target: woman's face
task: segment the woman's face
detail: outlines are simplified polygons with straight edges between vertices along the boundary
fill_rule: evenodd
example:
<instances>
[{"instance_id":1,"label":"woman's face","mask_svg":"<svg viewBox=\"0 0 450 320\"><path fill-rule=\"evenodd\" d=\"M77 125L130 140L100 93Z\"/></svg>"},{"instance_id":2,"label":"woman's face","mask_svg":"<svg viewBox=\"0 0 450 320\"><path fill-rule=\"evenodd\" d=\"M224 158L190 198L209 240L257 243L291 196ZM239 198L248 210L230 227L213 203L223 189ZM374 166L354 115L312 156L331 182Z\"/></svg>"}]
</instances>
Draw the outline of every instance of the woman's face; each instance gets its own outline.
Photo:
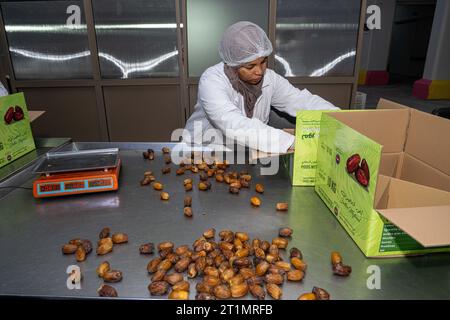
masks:
<instances>
[{"instance_id":1,"label":"woman's face","mask_svg":"<svg viewBox=\"0 0 450 320\"><path fill-rule=\"evenodd\" d=\"M245 82L255 85L259 83L262 80L267 67L267 57L262 57L247 63L242 66L238 68L238 74L240 79Z\"/></svg>"}]
</instances>

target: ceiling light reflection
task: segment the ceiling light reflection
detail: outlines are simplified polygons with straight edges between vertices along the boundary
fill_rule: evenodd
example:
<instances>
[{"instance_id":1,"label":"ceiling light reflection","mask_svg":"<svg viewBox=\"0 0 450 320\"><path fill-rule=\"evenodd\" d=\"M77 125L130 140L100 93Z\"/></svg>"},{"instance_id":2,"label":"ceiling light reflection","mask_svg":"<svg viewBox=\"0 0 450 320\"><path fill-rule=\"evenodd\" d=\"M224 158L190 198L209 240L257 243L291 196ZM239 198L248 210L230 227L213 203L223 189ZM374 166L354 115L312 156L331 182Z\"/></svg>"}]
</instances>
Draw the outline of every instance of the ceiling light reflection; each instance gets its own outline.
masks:
<instances>
[{"instance_id":1,"label":"ceiling light reflection","mask_svg":"<svg viewBox=\"0 0 450 320\"><path fill-rule=\"evenodd\" d=\"M309 75L311 77L318 77L322 76L326 74L331 70L338 64L344 60L354 56L356 55L356 51L352 51L338 57L334 60L323 67L316 70Z\"/></svg>"},{"instance_id":2,"label":"ceiling light reflection","mask_svg":"<svg viewBox=\"0 0 450 320\"><path fill-rule=\"evenodd\" d=\"M280 56L276 55L275 54L275 59L280 62L283 66L285 70L285 72L284 76L289 77L293 77L294 75L290 66L290 65L287 60L286 60Z\"/></svg>"},{"instance_id":3,"label":"ceiling light reflection","mask_svg":"<svg viewBox=\"0 0 450 320\"><path fill-rule=\"evenodd\" d=\"M276 30L334 30L332 31L339 30L358 30L359 25L352 23L276 23Z\"/></svg>"},{"instance_id":4,"label":"ceiling light reflection","mask_svg":"<svg viewBox=\"0 0 450 320\"><path fill-rule=\"evenodd\" d=\"M151 70L165 61L173 57L178 55L178 50L174 50L174 51L164 54L153 59L142 62L132 63L125 62L107 53L99 52L99 57L100 57L109 61L118 67L122 73L122 78L128 78L131 73ZM90 55L90 51L85 51L73 54L59 55L47 54L25 50L16 48L10 47L10 51L19 55L34 59L40 60L60 62L81 58L86 57Z\"/></svg>"},{"instance_id":5,"label":"ceiling light reflection","mask_svg":"<svg viewBox=\"0 0 450 320\"><path fill-rule=\"evenodd\" d=\"M118 59L113 56L106 53L99 52L99 57L103 58L111 62L115 65L121 70L122 74L122 78L128 78L129 74L135 72L148 71L154 68L159 65L163 62L179 54L177 49L173 51L157 57L153 59L138 63L130 63L124 62Z\"/></svg>"},{"instance_id":6,"label":"ceiling light reflection","mask_svg":"<svg viewBox=\"0 0 450 320\"><path fill-rule=\"evenodd\" d=\"M10 33L19 32L53 32L55 33L71 31L69 32L78 31L86 32L87 28L86 24L74 25L70 25L61 24L57 25L6 25L5 30ZM105 25L103 24L95 25L95 30L118 30L141 29L177 29L177 23L171 23L147 24L143 23L141 24L113 24ZM180 24L180 27L183 28L183 24Z\"/></svg>"},{"instance_id":7,"label":"ceiling light reflection","mask_svg":"<svg viewBox=\"0 0 450 320\"><path fill-rule=\"evenodd\" d=\"M71 60L80 58L85 57L90 55L90 51L85 51L73 54L60 55L46 54L20 49L19 49L11 47L10 46L9 51L29 58L40 60L54 61L59 62Z\"/></svg>"}]
</instances>

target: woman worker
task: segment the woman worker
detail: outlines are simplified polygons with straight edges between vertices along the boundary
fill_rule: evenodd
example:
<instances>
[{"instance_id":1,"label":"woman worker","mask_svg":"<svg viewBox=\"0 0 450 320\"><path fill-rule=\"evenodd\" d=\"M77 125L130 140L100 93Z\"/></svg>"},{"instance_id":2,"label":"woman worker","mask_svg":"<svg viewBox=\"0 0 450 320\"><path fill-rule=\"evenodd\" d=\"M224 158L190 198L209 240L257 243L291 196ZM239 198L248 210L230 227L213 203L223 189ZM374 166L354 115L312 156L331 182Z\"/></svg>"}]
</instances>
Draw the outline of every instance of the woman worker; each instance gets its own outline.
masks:
<instances>
[{"instance_id":1,"label":"woman worker","mask_svg":"<svg viewBox=\"0 0 450 320\"><path fill-rule=\"evenodd\" d=\"M223 34L219 47L219 55L223 61L207 69L200 78L198 93L198 100L194 112L187 122L183 142L203 144L212 138L211 129L248 147L266 152L283 153L294 146L294 136L282 130L276 129L267 125L271 106L294 117L298 110L330 110L338 108L318 96L311 94L307 89L301 90L291 85L287 80L267 67L267 60L273 49L270 41L264 31L258 26L250 22L242 21L230 26Z\"/></svg>"}]
</instances>

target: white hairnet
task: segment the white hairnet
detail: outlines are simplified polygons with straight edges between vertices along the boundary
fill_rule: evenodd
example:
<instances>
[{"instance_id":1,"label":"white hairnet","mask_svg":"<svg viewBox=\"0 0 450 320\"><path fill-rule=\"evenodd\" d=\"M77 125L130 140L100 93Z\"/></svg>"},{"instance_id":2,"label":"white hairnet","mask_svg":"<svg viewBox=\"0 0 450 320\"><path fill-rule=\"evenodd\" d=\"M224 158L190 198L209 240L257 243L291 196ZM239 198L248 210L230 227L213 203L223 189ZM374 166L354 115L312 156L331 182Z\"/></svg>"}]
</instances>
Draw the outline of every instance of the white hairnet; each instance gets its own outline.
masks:
<instances>
[{"instance_id":1,"label":"white hairnet","mask_svg":"<svg viewBox=\"0 0 450 320\"><path fill-rule=\"evenodd\" d=\"M270 55L273 49L271 43L263 29L253 23L246 21L240 21L230 26L223 34L219 47L219 54L223 61L223 62L232 67L236 67L262 57L265 57Z\"/></svg>"}]
</instances>

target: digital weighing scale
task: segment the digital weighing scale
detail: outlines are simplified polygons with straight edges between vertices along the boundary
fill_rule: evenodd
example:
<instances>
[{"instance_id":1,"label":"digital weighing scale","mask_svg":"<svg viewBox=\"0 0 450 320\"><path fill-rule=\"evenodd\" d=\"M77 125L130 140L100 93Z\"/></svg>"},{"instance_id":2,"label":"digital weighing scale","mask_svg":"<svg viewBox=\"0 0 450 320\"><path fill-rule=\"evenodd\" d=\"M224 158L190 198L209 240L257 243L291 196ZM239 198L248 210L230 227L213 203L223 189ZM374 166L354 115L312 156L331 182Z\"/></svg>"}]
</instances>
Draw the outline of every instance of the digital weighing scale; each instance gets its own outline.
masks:
<instances>
[{"instance_id":1,"label":"digital weighing scale","mask_svg":"<svg viewBox=\"0 0 450 320\"><path fill-rule=\"evenodd\" d=\"M33 171L41 176L33 182L33 194L35 198L39 198L78 194L118 190L118 181L121 162L119 156L117 147L110 149L102 149L60 152L51 152L46 154L42 161L38 163Z\"/></svg>"}]
</instances>

